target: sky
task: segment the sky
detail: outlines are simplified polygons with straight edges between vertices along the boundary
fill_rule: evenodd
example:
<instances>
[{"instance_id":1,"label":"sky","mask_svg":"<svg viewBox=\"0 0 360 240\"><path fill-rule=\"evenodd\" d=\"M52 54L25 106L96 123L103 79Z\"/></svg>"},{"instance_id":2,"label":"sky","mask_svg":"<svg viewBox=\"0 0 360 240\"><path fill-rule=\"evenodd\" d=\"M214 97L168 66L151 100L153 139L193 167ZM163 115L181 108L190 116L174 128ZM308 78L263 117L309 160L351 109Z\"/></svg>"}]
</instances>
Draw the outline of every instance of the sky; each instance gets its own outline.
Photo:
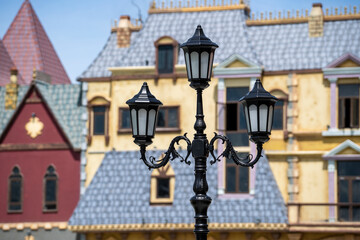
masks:
<instances>
[{"instance_id":1,"label":"sky","mask_svg":"<svg viewBox=\"0 0 360 240\"><path fill-rule=\"evenodd\" d=\"M72 82L76 83L76 78L87 68L96 57L105 44L110 34L111 27L114 21L119 19L120 15L128 15L133 19L141 17L145 22L151 0L55 0L30 0L33 7L64 66ZM250 0L250 8L252 13L276 11L310 9L313 2L321 2L324 8L330 8L356 6L359 11L360 7L360 0L270 0ZM0 0L0 38L2 39L24 0Z\"/></svg>"}]
</instances>

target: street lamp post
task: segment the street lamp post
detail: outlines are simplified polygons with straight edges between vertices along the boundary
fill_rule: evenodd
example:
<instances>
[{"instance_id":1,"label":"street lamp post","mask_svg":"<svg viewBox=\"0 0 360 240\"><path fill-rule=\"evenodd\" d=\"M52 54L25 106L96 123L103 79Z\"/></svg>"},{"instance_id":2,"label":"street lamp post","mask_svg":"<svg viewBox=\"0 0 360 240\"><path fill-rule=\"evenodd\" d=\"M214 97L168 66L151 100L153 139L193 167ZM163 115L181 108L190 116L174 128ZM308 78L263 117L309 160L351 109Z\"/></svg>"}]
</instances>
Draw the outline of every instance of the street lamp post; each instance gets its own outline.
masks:
<instances>
[{"instance_id":1,"label":"street lamp post","mask_svg":"<svg viewBox=\"0 0 360 240\"><path fill-rule=\"evenodd\" d=\"M210 153L214 159L210 161L210 164L220 161L222 157L233 159L235 163L244 167L253 167L256 162L260 159L262 150L262 145L269 140L269 136L271 131L274 107L277 99L264 89L259 79L256 81L252 90L239 100L243 105L245 114L249 139L257 145L257 154L255 158L250 154L243 158L238 156L231 143L226 136L215 134L209 143L204 131L206 127L203 111L202 92L208 87L210 82L214 57L214 53L218 45L205 36L200 24L191 38L180 46L184 51L188 79L191 87L195 89L197 93L197 105L196 120L194 126L196 132L192 142L185 136L178 136L173 139L163 159L157 160L152 156L147 159L145 155L146 147L151 144L155 131L155 126L158 108L162 103L151 94L146 83L144 83L139 93L125 103L129 105L134 142L140 146L141 158L149 169L162 167L166 165L168 161L177 158L189 165L188 157L191 153L195 161L195 179L193 187L195 194L190 200L195 212L195 227L194 231L197 240L206 240L208 232L208 220L207 211L212 199L207 195L208 187L206 176L207 159ZM175 149L175 143L179 143L183 139L187 144L187 155L183 158ZM217 158L214 152L214 142L220 139L226 146L224 151Z\"/></svg>"}]
</instances>

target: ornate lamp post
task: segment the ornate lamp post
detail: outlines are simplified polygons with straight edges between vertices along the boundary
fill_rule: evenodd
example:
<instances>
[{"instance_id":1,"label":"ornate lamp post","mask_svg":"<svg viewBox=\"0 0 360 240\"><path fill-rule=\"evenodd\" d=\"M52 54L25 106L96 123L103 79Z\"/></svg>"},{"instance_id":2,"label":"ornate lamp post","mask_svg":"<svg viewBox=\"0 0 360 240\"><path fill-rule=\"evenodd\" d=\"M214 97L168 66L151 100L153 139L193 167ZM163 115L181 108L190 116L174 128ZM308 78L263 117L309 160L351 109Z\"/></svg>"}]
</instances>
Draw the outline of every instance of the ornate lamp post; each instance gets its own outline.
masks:
<instances>
[{"instance_id":1,"label":"ornate lamp post","mask_svg":"<svg viewBox=\"0 0 360 240\"><path fill-rule=\"evenodd\" d=\"M194 230L197 240L206 240L208 232L208 220L207 211L212 199L207 195L208 187L206 176L207 159L210 152L214 159L209 163L213 164L218 161L223 157L230 158L237 164L246 167L252 167L260 159L262 150L262 145L269 140L269 136L271 131L274 107L277 99L264 89L259 79L257 80L252 90L239 100L244 107L249 139L257 145L257 154L255 158L250 154L243 158L239 157L226 136L215 134L209 143L204 131L206 127L204 120L202 97L202 91L209 86L212 70L215 49L219 46L205 36L200 24L196 30L194 35L185 43L179 46L184 50L187 74L190 86L196 90L197 94L197 108L196 119L194 127L196 131L192 142L185 136L178 136L173 139L163 159L157 160L152 156L147 159L145 155L146 150L146 146L150 145L154 136L155 125L158 107L162 103L150 93L147 83L144 83L139 93L126 102L130 108L133 137L135 138L134 142L140 146L141 158L149 168L158 168L167 164L170 159L180 158L182 162L189 164L188 158L191 153L195 161L195 179L193 187L195 194L190 200L195 212L195 228ZM181 140L184 140L187 144L187 155L183 157L179 155L173 146ZM214 145L215 141L220 139L224 144L226 141L226 148L217 158L214 153Z\"/></svg>"}]
</instances>

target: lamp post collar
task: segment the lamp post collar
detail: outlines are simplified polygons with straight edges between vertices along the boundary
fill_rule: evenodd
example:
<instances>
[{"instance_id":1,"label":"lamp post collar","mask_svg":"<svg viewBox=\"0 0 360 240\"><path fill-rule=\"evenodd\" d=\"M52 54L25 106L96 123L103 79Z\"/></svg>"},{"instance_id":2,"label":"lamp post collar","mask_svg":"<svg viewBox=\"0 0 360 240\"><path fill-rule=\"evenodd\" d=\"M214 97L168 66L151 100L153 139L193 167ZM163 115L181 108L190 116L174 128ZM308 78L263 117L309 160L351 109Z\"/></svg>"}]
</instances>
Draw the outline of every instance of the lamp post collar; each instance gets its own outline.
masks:
<instances>
[{"instance_id":1,"label":"lamp post collar","mask_svg":"<svg viewBox=\"0 0 360 240\"><path fill-rule=\"evenodd\" d=\"M263 99L267 99L274 102L278 101L278 100L275 96L271 95L268 91L265 90L260 80L261 79L257 79L252 90L249 92L239 100L240 102L248 100Z\"/></svg>"},{"instance_id":2,"label":"lamp post collar","mask_svg":"<svg viewBox=\"0 0 360 240\"><path fill-rule=\"evenodd\" d=\"M133 98L128 100L126 103L130 105L139 104L149 104L158 105L162 105L162 103L157 99L156 99L154 95L152 95L146 82L144 82L138 94L136 94Z\"/></svg>"},{"instance_id":3,"label":"lamp post collar","mask_svg":"<svg viewBox=\"0 0 360 240\"><path fill-rule=\"evenodd\" d=\"M208 46L216 48L218 48L218 45L210 40L208 37L206 37L201 26L202 25L198 25L193 36L190 38L184 43L179 46L182 48L192 46Z\"/></svg>"}]
</instances>

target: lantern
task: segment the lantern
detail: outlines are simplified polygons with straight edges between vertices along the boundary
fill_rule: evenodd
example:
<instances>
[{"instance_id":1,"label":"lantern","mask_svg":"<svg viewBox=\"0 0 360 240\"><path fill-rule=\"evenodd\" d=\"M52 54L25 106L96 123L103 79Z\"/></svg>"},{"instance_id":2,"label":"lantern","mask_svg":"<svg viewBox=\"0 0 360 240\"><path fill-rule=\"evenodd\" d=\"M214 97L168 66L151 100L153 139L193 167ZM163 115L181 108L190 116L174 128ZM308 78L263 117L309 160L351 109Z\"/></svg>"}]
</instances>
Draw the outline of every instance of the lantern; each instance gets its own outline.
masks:
<instances>
[{"instance_id":1,"label":"lantern","mask_svg":"<svg viewBox=\"0 0 360 240\"><path fill-rule=\"evenodd\" d=\"M198 25L196 30L193 36L186 42L180 45L184 52L187 73L188 79L191 82L190 87L197 89L204 89L209 86L208 82L210 81L212 72L212 68L214 57L214 53L218 45L206 37L200 25Z\"/></svg>"},{"instance_id":2,"label":"lantern","mask_svg":"<svg viewBox=\"0 0 360 240\"><path fill-rule=\"evenodd\" d=\"M157 117L158 107L163 104L153 96L150 92L146 82L144 82L139 93L135 95L132 99L129 99L126 103L129 105L131 122L133 137L135 138L134 142L140 146L147 146L151 144L155 133L155 126Z\"/></svg>"},{"instance_id":3,"label":"lantern","mask_svg":"<svg viewBox=\"0 0 360 240\"><path fill-rule=\"evenodd\" d=\"M250 136L250 140L256 144L260 143L264 143L268 141L271 133L274 109L274 106L278 99L265 90L262 85L259 79L257 79L254 86L252 90L239 100L242 104L244 109L247 126L248 134Z\"/></svg>"}]
</instances>

